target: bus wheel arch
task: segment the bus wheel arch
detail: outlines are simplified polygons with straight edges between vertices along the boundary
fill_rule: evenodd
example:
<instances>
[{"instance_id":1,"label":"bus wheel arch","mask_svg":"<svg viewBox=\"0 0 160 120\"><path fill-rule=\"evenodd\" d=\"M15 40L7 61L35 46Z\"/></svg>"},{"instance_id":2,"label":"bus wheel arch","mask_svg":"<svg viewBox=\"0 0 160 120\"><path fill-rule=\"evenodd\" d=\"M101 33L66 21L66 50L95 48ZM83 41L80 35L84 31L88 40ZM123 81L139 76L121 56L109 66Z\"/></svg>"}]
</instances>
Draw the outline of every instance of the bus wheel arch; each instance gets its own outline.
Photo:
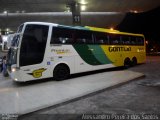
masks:
<instances>
[{"instance_id":1,"label":"bus wheel arch","mask_svg":"<svg viewBox=\"0 0 160 120\"><path fill-rule=\"evenodd\" d=\"M53 76L56 81L58 81L63 80L68 78L70 74L70 69L68 65L64 63L59 63L61 64L56 65L53 71Z\"/></svg>"},{"instance_id":2,"label":"bus wheel arch","mask_svg":"<svg viewBox=\"0 0 160 120\"><path fill-rule=\"evenodd\" d=\"M126 58L125 58L124 62L124 66L125 68L129 68L131 65L131 61L129 57L128 57Z\"/></svg>"},{"instance_id":3,"label":"bus wheel arch","mask_svg":"<svg viewBox=\"0 0 160 120\"><path fill-rule=\"evenodd\" d=\"M132 59L132 66L138 65L137 64L137 59L138 58L134 57Z\"/></svg>"}]
</instances>

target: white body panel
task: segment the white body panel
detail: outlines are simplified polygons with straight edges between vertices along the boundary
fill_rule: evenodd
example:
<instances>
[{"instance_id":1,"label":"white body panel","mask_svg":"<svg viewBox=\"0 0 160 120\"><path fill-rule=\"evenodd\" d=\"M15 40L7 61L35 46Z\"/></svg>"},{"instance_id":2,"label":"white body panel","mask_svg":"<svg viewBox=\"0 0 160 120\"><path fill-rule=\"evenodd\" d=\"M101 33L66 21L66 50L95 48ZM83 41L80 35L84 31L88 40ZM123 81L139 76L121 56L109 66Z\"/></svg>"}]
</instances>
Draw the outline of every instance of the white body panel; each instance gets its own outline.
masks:
<instances>
[{"instance_id":1,"label":"white body panel","mask_svg":"<svg viewBox=\"0 0 160 120\"><path fill-rule=\"evenodd\" d=\"M20 67L20 69L15 72L13 72L10 74L12 79L13 79L16 81L27 81L40 79L53 77L53 71L55 67L59 64L63 63L67 65L70 69L70 74L78 73L83 72L95 70L107 68L114 67L112 64L103 65L93 66L86 63L78 54L72 46L73 45L63 45L59 46L54 45L47 48L49 49L47 50L46 51L43 62L40 64L26 66ZM42 77L38 78L34 78L31 74L30 76L29 73L33 73L34 70L37 70L41 68L45 68L46 69L43 73ZM56 50L67 50L67 52L62 54L63 53L58 54ZM16 66L17 65L13 65L12 68L15 68Z\"/></svg>"}]
</instances>

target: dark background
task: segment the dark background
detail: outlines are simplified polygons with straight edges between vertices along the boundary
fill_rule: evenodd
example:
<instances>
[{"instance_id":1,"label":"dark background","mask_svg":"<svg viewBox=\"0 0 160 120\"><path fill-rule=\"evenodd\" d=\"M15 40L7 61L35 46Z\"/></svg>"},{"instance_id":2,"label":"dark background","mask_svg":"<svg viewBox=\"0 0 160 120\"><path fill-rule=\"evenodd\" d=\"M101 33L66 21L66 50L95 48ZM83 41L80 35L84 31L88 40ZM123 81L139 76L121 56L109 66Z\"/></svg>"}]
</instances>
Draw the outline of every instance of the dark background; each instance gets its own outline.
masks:
<instances>
[{"instance_id":1,"label":"dark background","mask_svg":"<svg viewBox=\"0 0 160 120\"><path fill-rule=\"evenodd\" d=\"M160 5L159 7L147 12L139 13L127 13L126 17L124 19L121 24L118 25L116 29L120 30L121 31L129 32L134 33L140 33L145 35L145 39L148 41L147 48L147 52L160 52Z\"/></svg>"}]
</instances>

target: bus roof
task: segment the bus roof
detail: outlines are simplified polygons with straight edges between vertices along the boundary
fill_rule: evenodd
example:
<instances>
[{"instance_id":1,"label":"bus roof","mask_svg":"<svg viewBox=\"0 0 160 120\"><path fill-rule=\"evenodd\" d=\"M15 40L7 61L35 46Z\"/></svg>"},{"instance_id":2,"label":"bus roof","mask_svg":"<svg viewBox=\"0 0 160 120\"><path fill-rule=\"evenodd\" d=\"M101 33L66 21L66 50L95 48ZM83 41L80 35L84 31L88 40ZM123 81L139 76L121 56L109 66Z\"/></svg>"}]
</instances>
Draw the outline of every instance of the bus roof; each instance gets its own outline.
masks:
<instances>
[{"instance_id":1,"label":"bus roof","mask_svg":"<svg viewBox=\"0 0 160 120\"><path fill-rule=\"evenodd\" d=\"M49 25L58 26L60 24L46 22L26 22L23 24L31 24L44 25Z\"/></svg>"},{"instance_id":2,"label":"bus roof","mask_svg":"<svg viewBox=\"0 0 160 120\"><path fill-rule=\"evenodd\" d=\"M125 32L120 32L122 31L108 29L95 27L88 26L84 26L87 28L93 31L105 32L109 33L118 34L127 35L136 36L140 36L144 37L144 35L142 34L138 34Z\"/></svg>"},{"instance_id":3,"label":"bus roof","mask_svg":"<svg viewBox=\"0 0 160 120\"><path fill-rule=\"evenodd\" d=\"M58 27L67 28L73 29L86 30L91 30L87 28L86 27L78 26L70 26L62 25L58 25Z\"/></svg>"},{"instance_id":4,"label":"bus roof","mask_svg":"<svg viewBox=\"0 0 160 120\"><path fill-rule=\"evenodd\" d=\"M103 32L115 34L120 34L124 35L139 36L144 37L144 35L143 34L139 34L124 32L120 32L122 31L108 29L95 27L87 26L84 27L80 26L72 26L62 25L54 23L44 22L26 22L23 24L37 24L46 25L50 25L58 27L67 28L73 29L84 30L88 30L100 32Z\"/></svg>"}]
</instances>

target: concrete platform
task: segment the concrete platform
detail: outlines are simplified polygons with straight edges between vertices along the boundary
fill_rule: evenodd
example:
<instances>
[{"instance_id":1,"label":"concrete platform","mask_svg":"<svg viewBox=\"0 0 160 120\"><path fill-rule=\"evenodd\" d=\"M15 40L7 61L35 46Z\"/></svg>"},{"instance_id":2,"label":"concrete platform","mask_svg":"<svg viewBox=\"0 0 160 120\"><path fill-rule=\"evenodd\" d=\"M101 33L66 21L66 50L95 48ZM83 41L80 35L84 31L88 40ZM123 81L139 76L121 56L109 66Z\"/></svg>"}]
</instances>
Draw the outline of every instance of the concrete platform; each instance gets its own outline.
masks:
<instances>
[{"instance_id":1,"label":"concrete platform","mask_svg":"<svg viewBox=\"0 0 160 120\"><path fill-rule=\"evenodd\" d=\"M89 94L97 91L105 89L109 87L135 79L144 76L144 74L125 70L122 71L114 71L95 74L79 77L62 81L58 82L59 81L50 81L38 83L23 85L19 85L17 84L13 81L9 79L4 80L0 81L0 114L7 113L25 114L28 113L44 108L58 104Z\"/></svg>"}]
</instances>

